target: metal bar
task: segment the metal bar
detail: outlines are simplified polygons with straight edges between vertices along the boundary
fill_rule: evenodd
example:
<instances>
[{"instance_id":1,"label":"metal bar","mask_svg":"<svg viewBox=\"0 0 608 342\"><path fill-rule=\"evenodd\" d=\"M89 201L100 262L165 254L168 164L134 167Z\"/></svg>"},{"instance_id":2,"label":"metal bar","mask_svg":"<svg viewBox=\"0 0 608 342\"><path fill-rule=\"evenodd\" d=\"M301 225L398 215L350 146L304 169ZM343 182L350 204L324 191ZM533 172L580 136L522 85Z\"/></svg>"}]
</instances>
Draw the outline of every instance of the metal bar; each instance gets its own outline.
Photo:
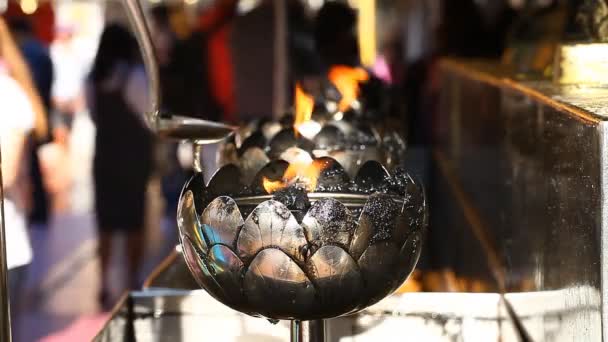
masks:
<instances>
[{"instance_id":1,"label":"metal bar","mask_svg":"<svg viewBox=\"0 0 608 342\"><path fill-rule=\"evenodd\" d=\"M155 127L159 114L161 102L161 97L160 78L158 65L151 37L151 34L145 20L145 14L139 0L123 0L130 21L135 30L135 35L142 52L142 57L149 81L149 85L150 99L153 111L146 113L149 124Z\"/></svg>"},{"instance_id":2,"label":"metal bar","mask_svg":"<svg viewBox=\"0 0 608 342\"><path fill-rule=\"evenodd\" d=\"M1 158L1 152L0 155L0 311L0 341L12 342L11 330L9 296L8 285L8 273L6 247L5 223L4 202L4 191L1 167L2 163Z\"/></svg>"},{"instance_id":3,"label":"metal bar","mask_svg":"<svg viewBox=\"0 0 608 342\"><path fill-rule=\"evenodd\" d=\"M290 338L291 342L324 342L326 334L325 327L325 321L323 320L305 321L293 320L291 321Z\"/></svg>"}]
</instances>

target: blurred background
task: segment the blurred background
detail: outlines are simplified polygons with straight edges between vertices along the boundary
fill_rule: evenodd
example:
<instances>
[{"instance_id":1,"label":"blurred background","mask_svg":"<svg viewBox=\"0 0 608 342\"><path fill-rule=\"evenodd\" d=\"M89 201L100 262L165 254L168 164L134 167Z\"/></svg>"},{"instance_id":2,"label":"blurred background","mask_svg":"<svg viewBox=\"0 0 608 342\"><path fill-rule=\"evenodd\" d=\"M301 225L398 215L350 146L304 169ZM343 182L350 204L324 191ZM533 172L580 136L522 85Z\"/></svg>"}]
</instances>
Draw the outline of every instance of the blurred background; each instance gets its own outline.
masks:
<instances>
[{"instance_id":1,"label":"blurred background","mask_svg":"<svg viewBox=\"0 0 608 342\"><path fill-rule=\"evenodd\" d=\"M177 243L175 216L178 194L190 173L190 146L157 141L145 130L142 113L149 109L148 86L139 51L120 0L0 0L0 82L0 109L3 151L3 169L10 211L7 215L11 300L15 341L82 341L91 338L109 316L109 310L127 288L140 288L144 279ZM327 1L321 0L143 0L160 64L164 110L234 124L260 118L279 118L292 104L293 80L314 80L332 65L362 66L386 87L391 122L408 138L408 165L425 181L432 170L430 147L446 123L437 121L439 80L437 63L443 56L493 59L527 74L547 75L551 69L555 47L559 41L583 39L584 33L576 21L577 10L603 1L547 0L371 0ZM203 151L208 178L216 163L214 146ZM432 280L417 278L413 290L435 290ZM434 261L424 256L420 267L432 270ZM124 196L112 197L124 190Z\"/></svg>"}]
</instances>

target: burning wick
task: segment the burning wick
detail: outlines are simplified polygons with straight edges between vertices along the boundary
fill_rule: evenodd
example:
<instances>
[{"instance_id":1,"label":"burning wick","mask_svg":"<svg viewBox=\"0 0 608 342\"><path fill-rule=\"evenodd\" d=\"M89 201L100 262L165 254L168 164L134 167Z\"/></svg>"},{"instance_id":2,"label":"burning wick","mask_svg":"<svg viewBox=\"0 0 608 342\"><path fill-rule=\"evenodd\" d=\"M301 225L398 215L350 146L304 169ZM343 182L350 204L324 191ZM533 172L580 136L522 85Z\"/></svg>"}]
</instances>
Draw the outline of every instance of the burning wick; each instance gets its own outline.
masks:
<instances>
[{"instance_id":1,"label":"burning wick","mask_svg":"<svg viewBox=\"0 0 608 342\"><path fill-rule=\"evenodd\" d=\"M321 130L321 126L318 122L311 120L314 107L314 98L305 92L304 91L298 82L295 87L295 93L294 97L295 111L294 129L296 136L300 134L309 139L313 139L316 134Z\"/></svg>"},{"instance_id":2,"label":"burning wick","mask_svg":"<svg viewBox=\"0 0 608 342\"><path fill-rule=\"evenodd\" d=\"M303 187L306 191L311 192L315 191L318 179L324 167L323 163L317 160L313 160L308 153L298 148L290 148L281 155L281 159L288 161L290 163L280 180L273 181L265 177L263 179L263 188L270 194L293 185L297 185Z\"/></svg>"},{"instance_id":3,"label":"burning wick","mask_svg":"<svg viewBox=\"0 0 608 342\"><path fill-rule=\"evenodd\" d=\"M362 68L355 68L347 66L339 65L331 68L328 74L329 80L333 83L340 93L342 97L338 106L338 109L343 112L349 109L358 98L360 90L359 83L369 80L369 74Z\"/></svg>"}]
</instances>

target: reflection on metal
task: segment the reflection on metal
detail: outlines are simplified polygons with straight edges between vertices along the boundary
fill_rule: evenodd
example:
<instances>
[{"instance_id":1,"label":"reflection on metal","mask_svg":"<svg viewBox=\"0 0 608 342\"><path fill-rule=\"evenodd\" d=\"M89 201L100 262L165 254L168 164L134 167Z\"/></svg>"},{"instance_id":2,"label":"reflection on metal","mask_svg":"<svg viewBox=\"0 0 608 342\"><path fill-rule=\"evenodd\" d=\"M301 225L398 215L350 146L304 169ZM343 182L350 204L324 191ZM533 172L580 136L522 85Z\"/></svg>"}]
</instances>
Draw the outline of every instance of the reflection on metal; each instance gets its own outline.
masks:
<instances>
[{"instance_id":1,"label":"reflection on metal","mask_svg":"<svg viewBox=\"0 0 608 342\"><path fill-rule=\"evenodd\" d=\"M608 44L602 43L596 43L594 44L568 44L560 45L555 56L555 61L553 73L554 82L560 84L574 84L579 85L584 84L599 85L608 83Z\"/></svg>"},{"instance_id":2,"label":"reflection on metal","mask_svg":"<svg viewBox=\"0 0 608 342\"><path fill-rule=\"evenodd\" d=\"M607 185L605 181L607 145L602 143L603 128L608 117L599 111L608 96L608 89L600 87L555 84L549 80L517 81L515 76L490 63L460 63L451 61L442 64L444 97L441 122L450 122L442 141L454 142L450 135L457 133L462 139L458 148L445 143L438 147L440 154L451 166L454 176L452 180L466 196L467 206L473 207L488 232L487 237L495 248L497 264L504 269L504 297L530 338L535 341L599 341L603 339L602 321L606 322L607 310L601 300L607 293L602 286L602 275L606 273L606 262L601 257L605 239L606 210L601 201ZM475 237L456 192L436 191L432 213L442 213L435 218L434 224L446 228L441 238L451 240L450 245L441 245L440 260L459 275L482 277L493 272L495 267L475 260L485 260L493 253L482 252L483 238L472 242L459 239L459 235ZM435 188L445 190L443 177L439 177ZM463 247L467 244L477 245L477 250ZM453 112L461 113L459 118L449 117ZM453 98L449 94L459 94L459 99Z\"/></svg>"},{"instance_id":3,"label":"reflection on metal","mask_svg":"<svg viewBox=\"0 0 608 342\"><path fill-rule=\"evenodd\" d=\"M290 330L291 342L324 342L326 334L325 329L325 321L321 320L315 321L291 321L290 326Z\"/></svg>"}]
</instances>

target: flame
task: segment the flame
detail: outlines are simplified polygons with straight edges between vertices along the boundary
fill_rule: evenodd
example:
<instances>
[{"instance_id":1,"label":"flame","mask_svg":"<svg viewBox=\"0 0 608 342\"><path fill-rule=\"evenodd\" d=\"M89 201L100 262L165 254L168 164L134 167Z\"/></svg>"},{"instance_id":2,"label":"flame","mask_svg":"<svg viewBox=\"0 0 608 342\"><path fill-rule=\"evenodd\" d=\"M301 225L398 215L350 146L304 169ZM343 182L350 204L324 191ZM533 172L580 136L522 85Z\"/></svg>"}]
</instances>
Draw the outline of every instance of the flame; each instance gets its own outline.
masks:
<instances>
[{"instance_id":1,"label":"flame","mask_svg":"<svg viewBox=\"0 0 608 342\"><path fill-rule=\"evenodd\" d=\"M298 82L295 87L295 96L294 100L295 106L295 115L294 128L296 128L296 135L297 133L297 128L303 124L311 120L313 110L314 106L314 100L312 96L304 92L304 91Z\"/></svg>"},{"instance_id":2,"label":"flame","mask_svg":"<svg viewBox=\"0 0 608 342\"><path fill-rule=\"evenodd\" d=\"M266 177L263 178L263 186L267 193L271 194L279 190L287 187L293 184L298 184L303 185L307 192L313 192L316 188L318 179L325 165L321 161L315 160L311 162L301 161L297 161L290 164L284 173L281 179L275 181L271 180Z\"/></svg>"},{"instance_id":3,"label":"flame","mask_svg":"<svg viewBox=\"0 0 608 342\"><path fill-rule=\"evenodd\" d=\"M362 68L355 68L341 65L332 67L329 72L328 75L329 80L334 84L342 96L339 104L338 109L343 112L349 109L354 101L358 98L360 90L358 83L369 80L369 74Z\"/></svg>"}]
</instances>

